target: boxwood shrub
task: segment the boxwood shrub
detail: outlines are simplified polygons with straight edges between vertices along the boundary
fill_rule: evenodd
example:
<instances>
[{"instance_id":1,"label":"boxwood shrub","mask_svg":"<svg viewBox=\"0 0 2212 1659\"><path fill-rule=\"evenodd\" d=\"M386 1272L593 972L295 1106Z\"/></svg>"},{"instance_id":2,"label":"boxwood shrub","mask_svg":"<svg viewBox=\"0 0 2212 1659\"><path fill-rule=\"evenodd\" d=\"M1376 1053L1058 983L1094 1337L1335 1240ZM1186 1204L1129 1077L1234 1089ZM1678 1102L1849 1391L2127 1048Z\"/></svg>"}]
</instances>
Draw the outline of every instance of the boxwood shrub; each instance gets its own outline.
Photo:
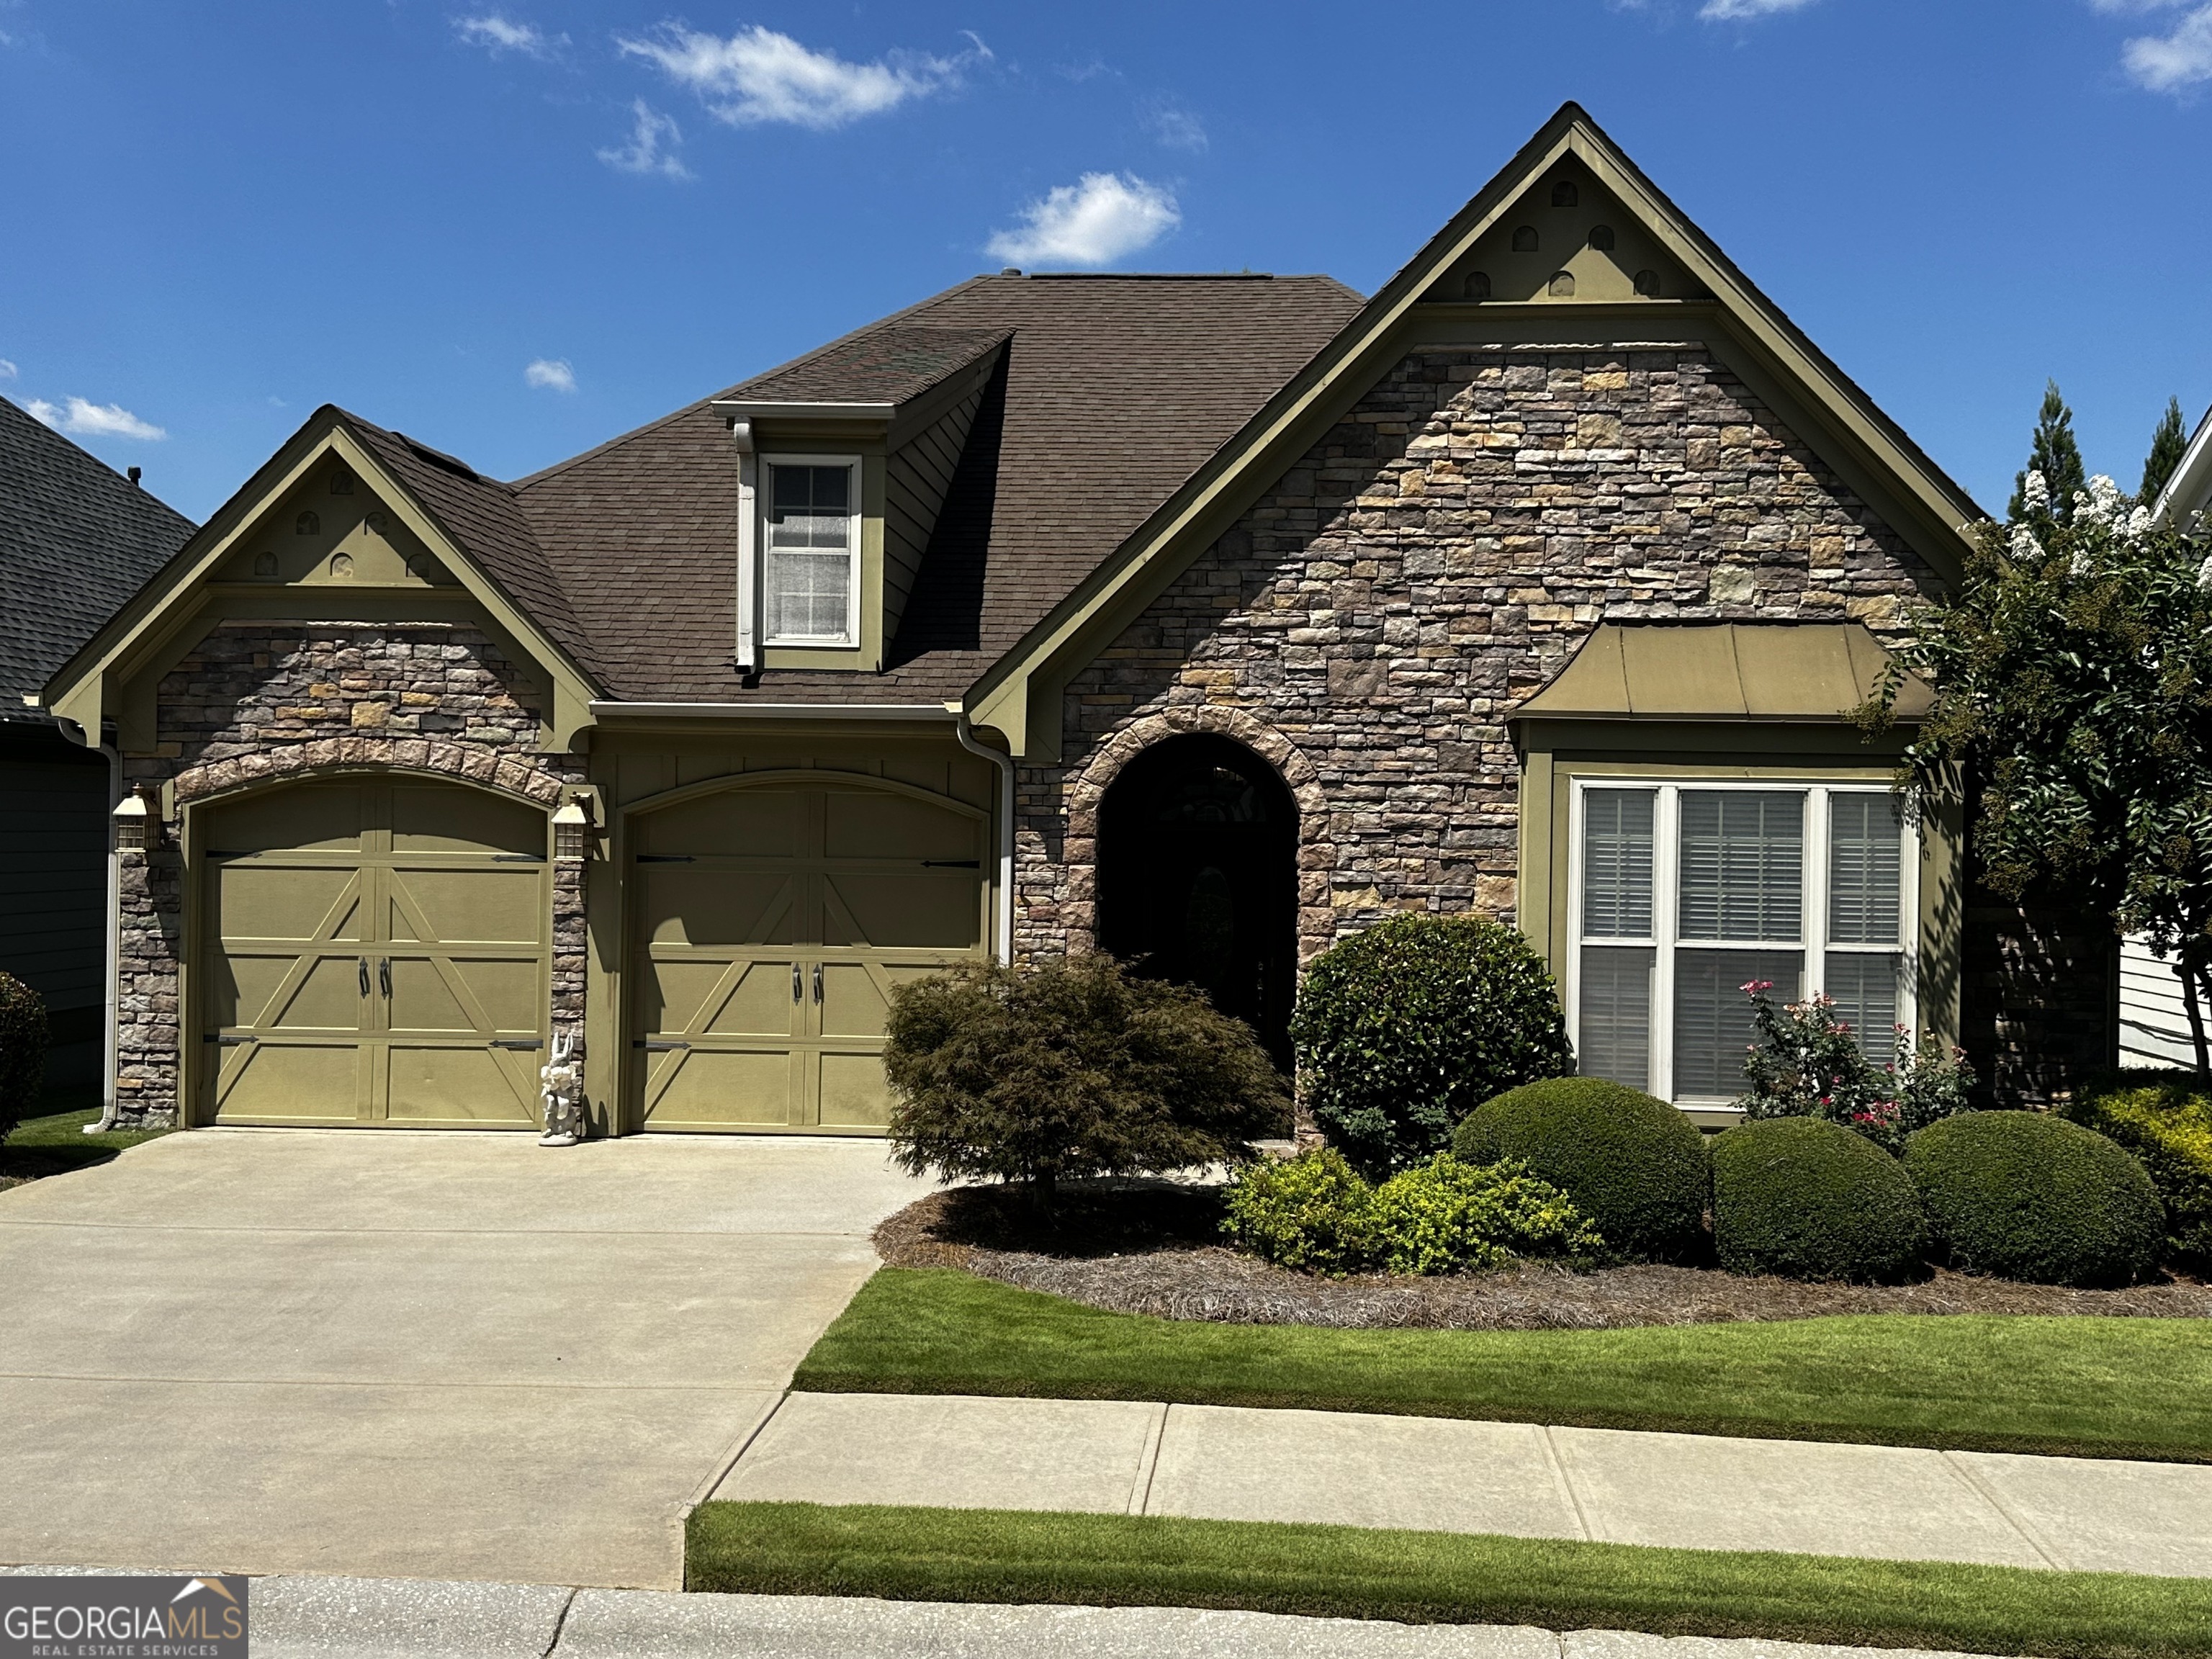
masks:
<instances>
[{"instance_id":1,"label":"boxwood shrub","mask_svg":"<svg viewBox=\"0 0 2212 1659\"><path fill-rule=\"evenodd\" d=\"M1547 966L1518 933L1486 919L1409 915L1391 918L1333 946L1310 965L1300 990L1292 1024L1301 1085L1316 1124L1371 1180L1423 1162L1447 1146L1455 1126L1478 1103L1517 1084L1571 1071L1573 1060L1554 984Z\"/></svg>"},{"instance_id":2,"label":"boxwood shrub","mask_svg":"<svg viewBox=\"0 0 2212 1659\"><path fill-rule=\"evenodd\" d=\"M2027 1281L2088 1287L2126 1285L2151 1273L2158 1262L2166 1231L2160 1198L2140 1162L2106 1136L2054 1116L2026 1111L1988 1111L1954 1116L1917 1132L1905 1143L1905 1166L1922 1194L1936 1236L1954 1265L1966 1271Z\"/></svg>"},{"instance_id":3,"label":"boxwood shrub","mask_svg":"<svg viewBox=\"0 0 2212 1659\"><path fill-rule=\"evenodd\" d=\"M13 976L0 971L0 1140L3 1140L17 1124L33 1111L42 1087L49 1035L49 1019L41 995Z\"/></svg>"},{"instance_id":4,"label":"boxwood shrub","mask_svg":"<svg viewBox=\"0 0 2212 1659\"><path fill-rule=\"evenodd\" d=\"M2191 1072L2130 1070L2111 1074L2084 1089L2064 1110L2064 1116L2120 1144L2137 1158L2158 1190L2166 1213L2168 1249L2176 1262L2199 1273L2212 1269L2212 1095Z\"/></svg>"},{"instance_id":5,"label":"boxwood shrub","mask_svg":"<svg viewBox=\"0 0 2212 1659\"><path fill-rule=\"evenodd\" d=\"M1469 1115L1455 1133L1453 1151L1463 1160L1481 1164L1508 1158L1523 1163L1535 1176L1561 1188L1606 1241L1609 1252L1623 1259L1674 1261L1702 1253L1710 1174L1703 1136L1675 1108L1626 1085L1591 1078L1559 1078L1525 1085L1487 1100Z\"/></svg>"},{"instance_id":6,"label":"boxwood shrub","mask_svg":"<svg viewBox=\"0 0 2212 1659\"><path fill-rule=\"evenodd\" d=\"M1285 1160L1264 1159L1243 1170L1227 1186L1222 1231L1240 1246L1261 1259L1297 1271L1334 1278L1365 1269L1375 1255L1373 1188L1336 1150L1323 1146Z\"/></svg>"},{"instance_id":7,"label":"boxwood shrub","mask_svg":"<svg viewBox=\"0 0 2212 1659\"><path fill-rule=\"evenodd\" d=\"M1711 1147L1714 1242L1720 1265L1730 1273L1860 1283L1893 1283L1921 1270L1928 1231L1925 1213L1913 1182L1898 1159L1869 1139L1838 1124L1812 1117L1785 1117L1746 1122L1719 1135Z\"/></svg>"}]
</instances>

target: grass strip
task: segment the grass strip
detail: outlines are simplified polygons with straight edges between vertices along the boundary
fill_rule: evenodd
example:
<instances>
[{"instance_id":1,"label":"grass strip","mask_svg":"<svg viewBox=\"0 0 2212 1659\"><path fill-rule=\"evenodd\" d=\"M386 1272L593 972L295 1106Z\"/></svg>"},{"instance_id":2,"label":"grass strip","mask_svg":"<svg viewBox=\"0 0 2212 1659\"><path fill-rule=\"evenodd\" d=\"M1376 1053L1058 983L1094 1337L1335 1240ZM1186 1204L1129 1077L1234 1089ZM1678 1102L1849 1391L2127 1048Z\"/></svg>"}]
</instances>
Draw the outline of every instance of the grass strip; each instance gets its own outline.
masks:
<instances>
[{"instance_id":1,"label":"grass strip","mask_svg":"<svg viewBox=\"0 0 2212 1659\"><path fill-rule=\"evenodd\" d=\"M106 1163L129 1148L172 1132L167 1128L111 1132L95 1136L82 1133L84 1126L98 1121L100 1112L97 1109L55 1114L21 1121L0 1146L0 1180L21 1181L52 1176Z\"/></svg>"},{"instance_id":2,"label":"grass strip","mask_svg":"<svg viewBox=\"0 0 2212 1659\"><path fill-rule=\"evenodd\" d=\"M2176 1319L1888 1315L1588 1331L1361 1330L1176 1321L1105 1311L948 1269L879 1269L800 1364L793 1385L803 1390L1095 1398L1365 1412L1740 1436L2182 1462L2212 1462L2212 1322Z\"/></svg>"},{"instance_id":3,"label":"grass strip","mask_svg":"<svg viewBox=\"0 0 2212 1659\"><path fill-rule=\"evenodd\" d=\"M2212 1581L1764 1553L1717 1552L1346 1527L1023 1511L717 1502L700 1506L687 1524L687 1589L1001 1603L1187 1607L1425 1623L1478 1623L1586 1628L2088 1659L2137 1659L2212 1653Z\"/></svg>"}]
</instances>

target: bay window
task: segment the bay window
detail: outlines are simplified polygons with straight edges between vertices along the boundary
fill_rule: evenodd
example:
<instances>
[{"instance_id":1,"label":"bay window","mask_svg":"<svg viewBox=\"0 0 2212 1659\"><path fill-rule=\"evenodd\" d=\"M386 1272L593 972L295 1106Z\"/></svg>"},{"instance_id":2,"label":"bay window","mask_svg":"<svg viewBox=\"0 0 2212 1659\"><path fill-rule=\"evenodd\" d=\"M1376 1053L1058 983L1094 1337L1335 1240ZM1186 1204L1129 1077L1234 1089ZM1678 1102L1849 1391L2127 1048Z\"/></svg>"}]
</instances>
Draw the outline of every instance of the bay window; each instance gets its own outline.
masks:
<instances>
[{"instance_id":1,"label":"bay window","mask_svg":"<svg viewBox=\"0 0 2212 1659\"><path fill-rule=\"evenodd\" d=\"M1878 1064L1894 1054L1896 1024L1910 1022L1916 844L1887 788L1850 786L1603 781L1578 782L1574 797L1574 937L1569 976L1569 1012L1581 1068L1685 1104L1723 1105L1742 1093L1744 1051L1753 1036L1746 982L1771 981L1778 1000L1826 994Z\"/></svg>"}]
</instances>

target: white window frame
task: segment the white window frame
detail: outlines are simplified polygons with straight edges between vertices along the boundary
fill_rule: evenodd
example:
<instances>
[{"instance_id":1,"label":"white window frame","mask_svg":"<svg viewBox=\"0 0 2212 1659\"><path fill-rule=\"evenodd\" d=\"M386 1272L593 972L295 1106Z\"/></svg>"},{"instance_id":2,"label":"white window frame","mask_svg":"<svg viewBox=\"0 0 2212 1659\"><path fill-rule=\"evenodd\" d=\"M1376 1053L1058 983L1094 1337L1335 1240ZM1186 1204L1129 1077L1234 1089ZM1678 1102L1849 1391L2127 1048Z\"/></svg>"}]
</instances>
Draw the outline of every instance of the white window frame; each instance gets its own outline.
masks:
<instances>
[{"instance_id":1,"label":"white window frame","mask_svg":"<svg viewBox=\"0 0 2212 1659\"><path fill-rule=\"evenodd\" d=\"M1698 1110L1725 1109L1741 1095L1678 1097L1674 1091L1674 956L1680 945L1680 797L1683 791L1804 794L1807 805L1801 873L1800 938L1796 941L1700 939L1688 942L1692 949L1800 950L1805 960L1803 996L1824 992L1827 952L1899 955L1899 1024L1917 1025L1920 844L1917 826L1908 818L1900 825L1899 943L1872 945L1828 940L1830 800L1847 793L1893 796L1888 785L1788 778L1719 780L1690 776L1624 775L1575 777L1571 799L1565 1016L1571 1042L1579 1043L1583 951L1586 945L1653 949L1647 1089L1658 1098ZM1652 866L1652 933L1645 937L1584 937L1585 795L1591 791L1654 791Z\"/></svg>"},{"instance_id":2,"label":"white window frame","mask_svg":"<svg viewBox=\"0 0 2212 1659\"><path fill-rule=\"evenodd\" d=\"M860 645L862 625L861 559L863 458L854 455L776 453L759 457L762 475L756 494L757 544L759 570L759 622L763 647L774 649L852 650ZM775 553L769 541L769 520L774 510L774 470L780 467L842 467L848 471L848 629L843 635L783 635L769 633L769 568Z\"/></svg>"}]
</instances>

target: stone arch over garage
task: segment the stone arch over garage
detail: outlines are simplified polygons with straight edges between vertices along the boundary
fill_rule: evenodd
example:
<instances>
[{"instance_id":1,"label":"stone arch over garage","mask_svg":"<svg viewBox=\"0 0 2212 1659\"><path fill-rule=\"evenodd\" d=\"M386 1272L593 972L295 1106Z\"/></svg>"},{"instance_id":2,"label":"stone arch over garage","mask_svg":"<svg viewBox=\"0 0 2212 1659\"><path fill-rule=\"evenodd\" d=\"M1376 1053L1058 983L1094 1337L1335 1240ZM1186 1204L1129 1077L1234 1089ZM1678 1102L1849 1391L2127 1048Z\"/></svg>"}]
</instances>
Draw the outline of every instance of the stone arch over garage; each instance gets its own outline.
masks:
<instances>
[{"instance_id":1,"label":"stone arch over garage","mask_svg":"<svg viewBox=\"0 0 2212 1659\"><path fill-rule=\"evenodd\" d=\"M1099 812L1107 791L1125 768L1146 750L1177 736L1206 734L1231 738L1273 766L1297 806L1297 943L1301 966L1334 943L1335 933L1329 883L1338 857L1326 795L1316 769L1295 743L1276 729L1243 709L1200 706L1161 709L1134 720L1107 739L1067 783L1065 863L1068 910L1068 947L1072 952L1097 949L1097 842Z\"/></svg>"},{"instance_id":2,"label":"stone arch over garage","mask_svg":"<svg viewBox=\"0 0 2212 1659\"><path fill-rule=\"evenodd\" d=\"M189 767L177 773L173 783L175 802L181 806L270 784L361 769L386 769L476 785L549 809L558 804L565 781L554 772L477 744L418 739L347 738L325 739L276 748Z\"/></svg>"}]
</instances>

